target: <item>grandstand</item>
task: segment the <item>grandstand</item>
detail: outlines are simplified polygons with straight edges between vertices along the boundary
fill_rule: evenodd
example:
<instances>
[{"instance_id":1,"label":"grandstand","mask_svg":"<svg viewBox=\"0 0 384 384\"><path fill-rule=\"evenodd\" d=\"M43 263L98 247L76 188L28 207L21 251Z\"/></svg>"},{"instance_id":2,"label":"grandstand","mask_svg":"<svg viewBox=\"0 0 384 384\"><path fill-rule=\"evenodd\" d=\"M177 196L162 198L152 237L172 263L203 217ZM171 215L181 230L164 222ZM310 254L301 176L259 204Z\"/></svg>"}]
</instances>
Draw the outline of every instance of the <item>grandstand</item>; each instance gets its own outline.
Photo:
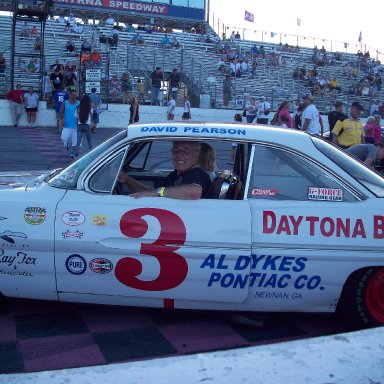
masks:
<instances>
[{"instance_id":1,"label":"grandstand","mask_svg":"<svg viewBox=\"0 0 384 384\"><path fill-rule=\"evenodd\" d=\"M191 8L167 6L167 14L152 13L161 11L160 5L146 13L138 6L148 4L137 1L135 11L102 7L91 7L75 1L56 0L50 17L43 21L39 18L20 15L0 16L0 30L3 31L0 50L4 52L7 63L5 75L0 78L0 98L14 84L21 83L23 87L32 86L41 91L41 81L44 70L49 72L57 59L64 65L75 62L79 72L80 87L84 89L81 73L85 69L81 61L80 47L85 38L90 41L93 49L97 49L102 55L101 68L102 72L101 93L104 103L121 102L119 98L112 98L109 92L109 81L114 74L120 78L123 72L128 72L133 86L133 93L137 93L136 84L138 78L143 79L145 84L145 104L150 102L149 76L156 66L162 67L165 80L175 67L181 71L181 88L179 94L179 104L185 94L189 96L194 107L201 106L216 108L224 108L222 94L223 72L218 71L218 61L223 55L217 51L217 43L205 41L207 36L213 37L214 33L206 18L204 7ZM294 78L293 73L304 65L309 69L313 68L313 49L299 46L299 52L283 51L277 44L237 39L231 41L231 49L243 56L251 57L251 50L254 44L258 46L263 45L267 53L266 57L257 57L258 66L254 78L249 74L231 78L234 86L233 99L228 107L241 109L249 97L265 95L275 110L283 99L299 99L304 95L313 91L313 84L307 79ZM365 105L367 112L373 100L381 100L382 92L372 91L367 96L352 94L348 92L359 80L364 78L374 65L374 60L362 59L355 54L342 53L331 57L328 63L317 68L318 73L327 78L337 78L341 88L337 95L331 92L317 99L316 103L321 112L325 113L333 109L335 98L349 104L357 99ZM160 28L172 28L171 37L175 36L180 45L178 48L168 48L161 45L165 33L140 31L145 40L145 44L135 44L135 31L125 28L131 24L137 27L146 24ZM43 45L40 51L34 50L34 38L21 37L24 21L28 22L30 29L34 24L43 36ZM64 25L57 21L58 16L68 17L71 13L83 27L82 33L64 32ZM120 27L118 44L115 50L109 43L112 27L105 24L105 19L112 13ZM358 66L359 73L356 79L344 75L344 66L346 62ZM37 61L38 69L33 74L26 71L20 63L23 59L27 63L32 59ZM7 11L14 11L18 0L0 1L0 9ZM73 54L65 52L65 45L69 38L73 39L77 49ZM168 84L166 80L162 87L166 95ZM279 57L277 62L271 60L271 54Z\"/></svg>"}]
</instances>

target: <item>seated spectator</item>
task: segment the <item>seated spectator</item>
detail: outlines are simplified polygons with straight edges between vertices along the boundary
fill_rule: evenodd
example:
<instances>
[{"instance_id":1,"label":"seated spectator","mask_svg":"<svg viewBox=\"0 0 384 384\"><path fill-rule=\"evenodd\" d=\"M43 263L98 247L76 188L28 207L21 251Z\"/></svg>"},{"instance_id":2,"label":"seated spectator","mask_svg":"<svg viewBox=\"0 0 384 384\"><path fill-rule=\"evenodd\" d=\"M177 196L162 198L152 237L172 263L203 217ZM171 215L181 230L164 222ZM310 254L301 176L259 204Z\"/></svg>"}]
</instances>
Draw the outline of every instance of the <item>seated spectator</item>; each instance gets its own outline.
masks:
<instances>
[{"instance_id":1,"label":"seated spectator","mask_svg":"<svg viewBox=\"0 0 384 384\"><path fill-rule=\"evenodd\" d=\"M83 30L83 26L78 22L73 29L73 32L78 34L82 34Z\"/></svg>"},{"instance_id":2,"label":"seated spectator","mask_svg":"<svg viewBox=\"0 0 384 384\"><path fill-rule=\"evenodd\" d=\"M81 60L80 60L83 65L86 62L90 63L90 54L87 52L83 52L81 55Z\"/></svg>"},{"instance_id":3,"label":"seated spectator","mask_svg":"<svg viewBox=\"0 0 384 384\"><path fill-rule=\"evenodd\" d=\"M373 116L369 116L367 120L365 125L364 126L364 137L365 143L374 144L375 144L374 133L375 118Z\"/></svg>"},{"instance_id":4,"label":"seated spectator","mask_svg":"<svg viewBox=\"0 0 384 384\"><path fill-rule=\"evenodd\" d=\"M76 20L72 13L71 13L68 18L67 20L67 24L68 22L70 26L73 27L76 25Z\"/></svg>"},{"instance_id":5,"label":"seated spectator","mask_svg":"<svg viewBox=\"0 0 384 384\"><path fill-rule=\"evenodd\" d=\"M31 58L28 64L26 69L29 74L33 74L36 73L36 66L33 58Z\"/></svg>"},{"instance_id":6,"label":"seated spectator","mask_svg":"<svg viewBox=\"0 0 384 384\"><path fill-rule=\"evenodd\" d=\"M39 36L36 36L34 46L34 50L39 51L41 50L41 41Z\"/></svg>"},{"instance_id":7,"label":"seated spectator","mask_svg":"<svg viewBox=\"0 0 384 384\"><path fill-rule=\"evenodd\" d=\"M231 76L234 77L241 77L241 67L239 62L237 58L236 57L230 65Z\"/></svg>"},{"instance_id":8,"label":"seated spectator","mask_svg":"<svg viewBox=\"0 0 384 384\"><path fill-rule=\"evenodd\" d=\"M382 81L381 77L379 73L377 73L375 74L374 83L376 87L376 91L379 92L381 91Z\"/></svg>"},{"instance_id":9,"label":"seated spectator","mask_svg":"<svg viewBox=\"0 0 384 384\"><path fill-rule=\"evenodd\" d=\"M356 65L352 65L354 66L351 69L351 76L356 79L359 71L358 67Z\"/></svg>"},{"instance_id":10,"label":"seated spectator","mask_svg":"<svg viewBox=\"0 0 384 384\"><path fill-rule=\"evenodd\" d=\"M81 52L82 52L85 53L83 52L90 53L91 51L91 45L87 38L85 38L81 46Z\"/></svg>"},{"instance_id":11,"label":"seated spectator","mask_svg":"<svg viewBox=\"0 0 384 384\"><path fill-rule=\"evenodd\" d=\"M111 80L110 83L110 95L115 99L120 98L121 92L121 81L116 77L118 76L114 75Z\"/></svg>"},{"instance_id":12,"label":"seated spectator","mask_svg":"<svg viewBox=\"0 0 384 384\"><path fill-rule=\"evenodd\" d=\"M256 45L255 43L251 49L251 53L253 57L254 55L256 58L259 54L259 51Z\"/></svg>"},{"instance_id":13,"label":"seated spectator","mask_svg":"<svg viewBox=\"0 0 384 384\"><path fill-rule=\"evenodd\" d=\"M324 92L321 86L320 87L320 82L318 82L314 84L313 89L313 94L317 97L323 97L324 93Z\"/></svg>"},{"instance_id":14,"label":"seated spectator","mask_svg":"<svg viewBox=\"0 0 384 384\"><path fill-rule=\"evenodd\" d=\"M174 48L179 48L180 46L180 44L177 39L176 36L173 36L173 41L171 42L171 46Z\"/></svg>"},{"instance_id":15,"label":"seated spectator","mask_svg":"<svg viewBox=\"0 0 384 384\"><path fill-rule=\"evenodd\" d=\"M70 39L69 37L69 39L66 44L65 46L66 52L70 52L71 53L75 51L76 49L76 47L74 42L71 37Z\"/></svg>"},{"instance_id":16,"label":"seated spectator","mask_svg":"<svg viewBox=\"0 0 384 384\"><path fill-rule=\"evenodd\" d=\"M266 56L266 51L263 45L261 45L259 49L259 53L262 58L265 58Z\"/></svg>"},{"instance_id":17,"label":"seated spectator","mask_svg":"<svg viewBox=\"0 0 384 384\"><path fill-rule=\"evenodd\" d=\"M26 70L26 64L25 60L21 57L19 57L18 62L18 64L20 72L26 72L27 68Z\"/></svg>"},{"instance_id":18,"label":"seated spectator","mask_svg":"<svg viewBox=\"0 0 384 384\"><path fill-rule=\"evenodd\" d=\"M370 115L373 116L374 116L379 114L379 101L377 100L372 100L370 108Z\"/></svg>"},{"instance_id":19,"label":"seated spectator","mask_svg":"<svg viewBox=\"0 0 384 384\"><path fill-rule=\"evenodd\" d=\"M65 16L60 15L57 20L58 23L62 24L66 24L67 22L65 18L63 17Z\"/></svg>"},{"instance_id":20,"label":"seated spectator","mask_svg":"<svg viewBox=\"0 0 384 384\"><path fill-rule=\"evenodd\" d=\"M98 67L101 65L101 60L102 58L100 54L97 50L93 50L93 51L90 56L90 64L91 68Z\"/></svg>"},{"instance_id":21,"label":"seated spectator","mask_svg":"<svg viewBox=\"0 0 384 384\"><path fill-rule=\"evenodd\" d=\"M68 91L71 89L69 88L76 89L77 82L77 78L73 71L71 70L72 71L68 72L64 78L64 84Z\"/></svg>"},{"instance_id":22,"label":"seated spectator","mask_svg":"<svg viewBox=\"0 0 384 384\"><path fill-rule=\"evenodd\" d=\"M256 71L258 63L256 58L255 57L252 63L251 72L252 78L255 78L256 74Z\"/></svg>"},{"instance_id":23,"label":"seated spectator","mask_svg":"<svg viewBox=\"0 0 384 384\"><path fill-rule=\"evenodd\" d=\"M145 25L145 32L148 34L152 34L153 32L153 27L150 25Z\"/></svg>"},{"instance_id":24,"label":"seated spectator","mask_svg":"<svg viewBox=\"0 0 384 384\"><path fill-rule=\"evenodd\" d=\"M72 33L73 31L71 26L69 22L68 21L64 28L64 33Z\"/></svg>"},{"instance_id":25,"label":"seated spectator","mask_svg":"<svg viewBox=\"0 0 384 384\"><path fill-rule=\"evenodd\" d=\"M217 67L219 72L223 72L226 64L222 57L219 60Z\"/></svg>"},{"instance_id":26,"label":"seated spectator","mask_svg":"<svg viewBox=\"0 0 384 384\"><path fill-rule=\"evenodd\" d=\"M20 36L22 37L29 38L30 36L30 29L28 25L27 21L24 21L21 29Z\"/></svg>"},{"instance_id":27,"label":"seated spectator","mask_svg":"<svg viewBox=\"0 0 384 384\"><path fill-rule=\"evenodd\" d=\"M375 144L382 142L382 131L380 121L381 123L381 116L379 115L375 115L374 117L375 121L373 125L373 135L375 142Z\"/></svg>"},{"instance_id":28,"label":"seated spectator","mask_svg":"<svg viewBox=\"0 0 384 384\"><path fill-rule=\"evenodd\" d=\"M36 27L37 26L33 26L31 30L30 31L30 36L32 37L36 37L38 35L38 31Z\"/></svg>"},{"instance_id":29,"label":"seated spectator","mask_svg":"<svg viewBox=\"0 0 384 384\"><path fill-rule=\"evenodd\" d=\"M334 76L329 83L329 88L332 90L336 90L340 91L341 89L338 81Z\"/></svg>"},{"instance_id":30,"label":"seated spectator","mask_svg":"<svg viewBox=\"0 0 384 384\"><path fill-rule=\"evenodd\" d=\"M164 47L165 48L170 48L171 46L171 41L168 36L167 34L166 34L161 41L160 45Z\"/></svg>"},{"instance_id":31,"label":"seated spectator","mask_svg":"<svg viewBox=\"0 0 384 384\"><path fill-rule=\"evenodd\" d=\"M111 16L113 15L108 15L108 17L105 21L105 25L108 26L113 26L115 23L115 19Z\"/></svg>"},{"instance_id":32,"label":"seated spectator","mask_svg":"<svg viewBox=\"0 0 384 384\"><path fill-rule=\"evenodd\" d=\"M135 28L133 27L131 23L129 23L126 28L126 32L130 33L135 32Z\"/></svg>"},{"instance_id":33,"label":"seated spectator","mask_svg":"<svg viewBox=\"0 0 384 384\"><path fill-rule=\"evenodd\" d=\"M138 32L136 32L134 36L132 38L132 42L136 45L141 45L145 44L145 41L143 36Z\"/></svg>"}]
</instances>

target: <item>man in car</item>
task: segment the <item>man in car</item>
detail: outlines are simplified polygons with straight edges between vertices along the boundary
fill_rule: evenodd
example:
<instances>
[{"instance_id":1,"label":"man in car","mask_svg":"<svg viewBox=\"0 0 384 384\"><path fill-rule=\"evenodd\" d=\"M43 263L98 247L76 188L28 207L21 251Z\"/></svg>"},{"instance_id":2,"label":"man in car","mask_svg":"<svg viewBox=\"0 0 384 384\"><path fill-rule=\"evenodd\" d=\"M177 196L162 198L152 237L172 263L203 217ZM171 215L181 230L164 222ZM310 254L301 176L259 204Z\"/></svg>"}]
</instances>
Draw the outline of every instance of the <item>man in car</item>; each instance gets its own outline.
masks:
<instances>
[{"instance_id":1,"label":"man in car","mask_svg":"<svg viewBox=\"0 0 384 384\"><path fill-rule=\"evenodd\" d=\"M136 198L147 196L154 196L190 200L202 198L206 197L209 188L211 184L209 176L198 164L200 152L200 143L196 142L185 142L179 141L174 143L172 150L172 157L175 170L168 175L163 181L160 187L156 189L147 187L121 171L118 181L128 186L133 193L129 196Z\"/></svg>"},{"instance_id":2,"label":"man in car","mask_svg":"<svg viewBox=\"0 0 384 384\"><path fill-rule=\"evenodd\" d=\"M379 143L375 145L371 144L360 144L352 146L346 149L346 153L347 152L362 161L366 164L370 166L374 164L376 160L384 160L384 144Z\"/></svg>"}]
</instances>

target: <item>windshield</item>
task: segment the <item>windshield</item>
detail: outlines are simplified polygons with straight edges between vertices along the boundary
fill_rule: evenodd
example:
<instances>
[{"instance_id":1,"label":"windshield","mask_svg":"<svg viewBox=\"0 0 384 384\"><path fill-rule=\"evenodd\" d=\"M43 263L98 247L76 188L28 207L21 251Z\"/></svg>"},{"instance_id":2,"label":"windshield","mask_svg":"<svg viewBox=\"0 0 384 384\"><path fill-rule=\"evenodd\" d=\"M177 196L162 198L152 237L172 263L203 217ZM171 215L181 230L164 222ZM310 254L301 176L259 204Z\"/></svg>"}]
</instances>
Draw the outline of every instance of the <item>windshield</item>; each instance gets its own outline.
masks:
<instances>
[{"instance_id":1,"label":"windshield","mask_svg":"<svg viewBox=\"0 0 384 384\"><path fill-rule=\"evenodd\" d=\"M52 186L68 189L75 189L77 184L78 179L83 170L87 168L91 163L109 148L125 138L127 134L127 130L124 130L102 143L91 151L87 153L76 161L70 164L67 168L63 169L58 173L55 173L48 176L45 181Z\"/></svg>"},{"instance_id":2,"label":"windshield","mask_svg":"<svg viewBox=\"0 0 384 384\"><path fill-rule=\"evenodd\" d=\"M361 184L372 193L378 197L384 197L384 178L377 174L345 152L340 150L321 139L312 136L313 143L320 151Z\"/></svg>"}]
</instances>

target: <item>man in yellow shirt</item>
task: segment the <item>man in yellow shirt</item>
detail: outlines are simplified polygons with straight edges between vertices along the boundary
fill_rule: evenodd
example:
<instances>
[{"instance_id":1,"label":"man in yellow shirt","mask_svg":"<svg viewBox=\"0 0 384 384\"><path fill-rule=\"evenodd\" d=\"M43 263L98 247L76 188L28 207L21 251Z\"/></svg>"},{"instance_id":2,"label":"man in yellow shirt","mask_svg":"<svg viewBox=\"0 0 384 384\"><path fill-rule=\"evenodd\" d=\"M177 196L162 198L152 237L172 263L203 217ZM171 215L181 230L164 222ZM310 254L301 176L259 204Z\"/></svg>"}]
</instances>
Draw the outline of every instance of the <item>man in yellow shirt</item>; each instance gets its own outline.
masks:
<instances>
[{"instance_id":1,"label":"man in yellow shirt","mask_svg":"<svg viewBox=\"0 0 384 384\"><path fill-rule=\"evenodd\" d=\"M360 118L361 112L365 110L362 105L358 102L353 102L351 106L351 114L349 118L344 120L343 121L339 120L332 131L332 142L336 144L345 149L358 144L364 144L364 132L362 123L359 118Z\"/></svg>"}]
</instances>

